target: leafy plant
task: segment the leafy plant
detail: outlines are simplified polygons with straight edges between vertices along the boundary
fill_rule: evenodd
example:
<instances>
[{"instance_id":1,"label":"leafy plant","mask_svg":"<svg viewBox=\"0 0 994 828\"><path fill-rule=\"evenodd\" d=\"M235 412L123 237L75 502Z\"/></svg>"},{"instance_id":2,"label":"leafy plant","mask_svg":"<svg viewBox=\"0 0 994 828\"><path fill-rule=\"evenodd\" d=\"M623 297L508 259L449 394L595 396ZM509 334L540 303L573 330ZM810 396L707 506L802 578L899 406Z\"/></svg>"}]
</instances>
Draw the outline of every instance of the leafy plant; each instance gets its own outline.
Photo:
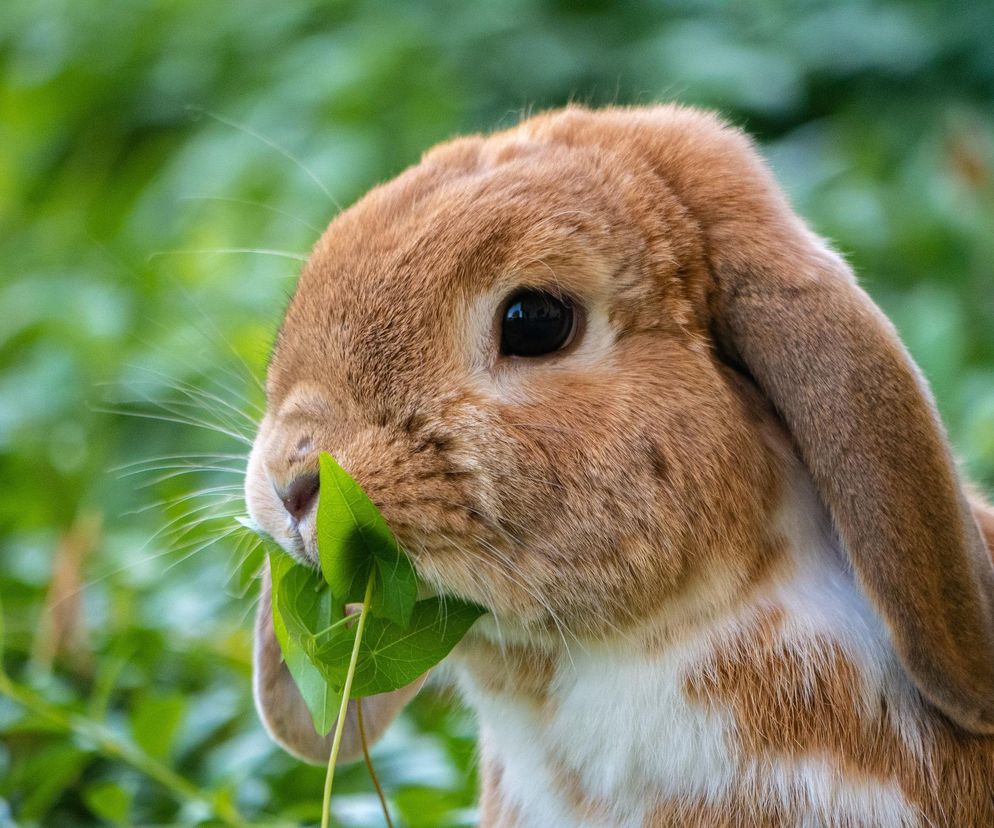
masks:
<instances>
[{"instance_id":1,"label":"leafy plant","mask_svg":"<svg viewBox=\"0 0 994 828\"><path fill-rule=\"evenodd\" d=\"M241 505L243 459L264 403L257 383L298 265L337 209L327 193L343 206L416 160L428 146L451 135L513 125L519 114L574 101L628 104L673 99L712 106L756 135L799 211L848 255L873 297L882 303L931 382L958 454L983 490L994 492L994 52L988 6L971 0L781 4L602 0L496 3L271 2L211 3L5 0L0 17L0 374L0 581L6 624L5 672L19 698L47 704L40 709L0 697L0 825L101 827L120 815L124 798L105 786L113 782L132 798L124 824L194 827L217 816L208 803L223 795L248 824L317 824L324 771L295 761L270 743L252 707L250 615L262 543L230 526ZM476 823L476 730L472 716L442 693L420 692L378 749L392 808L410 828L465 828ZM132 752L148 695L182 696L185 707L166 759ZM359 764L336 772L335 797L354 828L380 826ZM60 550L83 552L75 587ZM141 418L100 412L146 400ZM50 601L86 584L80 600ZM73 626L50 625L50 605ZM86 529L91 513L103 519L99 533ZM96 724L108 742L83 737Z\"/></svg>"},{"instance_id":2,"label":"leafy plant","mask_svg":"<svg viewBox=\"0 0 994 828\"><path fill-rule=\"evenodd\" d=\"M356 482L328 453L320 454L320 495L317 514L317 538L321 573L296 563L287 555L276 550L270 554L274 629L287 665L309 709L317 732L325 736L337 721L326 776L322 814L322 828L328 825L333 781L349 699L394 691L411 683L445 657L484 612L480 607L454 598L428 597L418 600L419 588L415 570L378 510ZM349 614L346 605L360 603L359 612Z\"/></svg>"}]
</instances>

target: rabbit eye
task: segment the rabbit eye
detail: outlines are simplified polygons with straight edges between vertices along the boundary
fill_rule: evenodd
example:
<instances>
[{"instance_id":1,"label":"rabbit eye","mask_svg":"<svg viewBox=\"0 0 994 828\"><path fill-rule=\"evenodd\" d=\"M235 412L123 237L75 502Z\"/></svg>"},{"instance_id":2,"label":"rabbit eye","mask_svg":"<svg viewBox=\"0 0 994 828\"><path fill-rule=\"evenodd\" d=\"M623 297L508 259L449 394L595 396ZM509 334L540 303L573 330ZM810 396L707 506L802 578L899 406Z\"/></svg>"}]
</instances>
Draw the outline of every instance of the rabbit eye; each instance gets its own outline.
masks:
<instances>
[{"instance_id":1,"label":"rabbit eye","mask_svg":"<svg viewBox=\"0 0 994 828\"><path fill-rule=\"evenodd\" d=\"M513 294L505 304L501 318L501 354L511 356L534 357L560 350L568 344L575 330L575 315L572 302L549 293L535 290L522 290Z\"/></svg>"}]
</instances>

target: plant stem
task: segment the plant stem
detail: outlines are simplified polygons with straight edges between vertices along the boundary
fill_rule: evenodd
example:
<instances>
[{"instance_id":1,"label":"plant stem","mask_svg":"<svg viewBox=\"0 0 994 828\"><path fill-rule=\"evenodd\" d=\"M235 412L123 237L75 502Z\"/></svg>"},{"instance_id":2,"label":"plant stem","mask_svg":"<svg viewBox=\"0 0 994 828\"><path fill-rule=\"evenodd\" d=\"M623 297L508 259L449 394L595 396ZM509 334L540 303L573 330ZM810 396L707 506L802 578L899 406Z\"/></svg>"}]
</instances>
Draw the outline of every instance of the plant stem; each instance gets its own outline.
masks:
<instances>
[{"instance_id":1,"label":"plant stem","mask_svg":"<svg viewBox=\"0 0 994 828\"><path fill-rule=\"evenodd\" d=\"M323 799L321 828L330 828L330 804L335 768L340 747L354 677L357 665L360 646L371 601L374 581L374 575L371 571L356 628L356 635L344 686L341 703L326 774Z\"/></svg>"},{"instance_id":2,"label":"plant stem","mask_svg":"<svg viewBox=\"0 0 994 828\"><path fill-rule=\"evenodd\" d=\"M336 621L325 628L313 634L314 639L318 638L343 625L354 621L355 619L354 615L346 615L346 616Z\"/></svg>"},{"instance_id":3,"label":"plant stem","mask_svg":"<svg viewBox=\"0 0 994 828\"><path fill-rule=\"evenodd\" d=\"M169 790L180 800L204 804L223 824L237 828L248 824L231 804L202 791L195 785L138 748L121 739L99 722L65 710L46 701L31 690L16 683L0 669L0 694L5 695L24 708L54 724L61 730L75 734L94 743L98 751L106 757L123 761Z\"/></svg>"},{"instance_id":4,"label":"plant stem","mask_svg":"<svg viewBox=\"0 0 994 828\"><path fill-rule=\"evenodd\" d=\"M364 725L362 699L358 698L356 702L356 708L358 731L364 759L370 777L379 799L388 828L394 828L384 793L371 760Z\"/></svg>"}]
</instances>

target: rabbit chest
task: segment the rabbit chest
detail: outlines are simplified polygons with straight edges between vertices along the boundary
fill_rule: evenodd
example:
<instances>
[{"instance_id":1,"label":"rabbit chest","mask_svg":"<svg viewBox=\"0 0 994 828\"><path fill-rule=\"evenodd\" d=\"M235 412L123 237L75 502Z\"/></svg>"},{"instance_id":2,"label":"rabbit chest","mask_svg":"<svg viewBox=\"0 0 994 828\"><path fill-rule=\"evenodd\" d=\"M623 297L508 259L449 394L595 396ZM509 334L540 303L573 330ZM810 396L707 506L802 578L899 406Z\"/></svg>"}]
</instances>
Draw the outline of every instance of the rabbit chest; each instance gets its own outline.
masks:
<instances>
[{"instance_id":1,"label":"rabbit chest","mask_svg":"<svg viewBox=\"0 0 994 828\"><path fill-rule=\"evenodd\" d=\"M804 484L781 514L786 543L784 567L746 601L703 624L675 635L654 622L608 641L583 642L564 637L557 645L513 641L513 632L485 626L454 655L460 690L477 715L481 726L481 824L485 826L889 826L994 824L992 751L986 738L964 743L947 722L925 706L900 669L883 626L857 587Z\"/></svg>"}]
</instances>

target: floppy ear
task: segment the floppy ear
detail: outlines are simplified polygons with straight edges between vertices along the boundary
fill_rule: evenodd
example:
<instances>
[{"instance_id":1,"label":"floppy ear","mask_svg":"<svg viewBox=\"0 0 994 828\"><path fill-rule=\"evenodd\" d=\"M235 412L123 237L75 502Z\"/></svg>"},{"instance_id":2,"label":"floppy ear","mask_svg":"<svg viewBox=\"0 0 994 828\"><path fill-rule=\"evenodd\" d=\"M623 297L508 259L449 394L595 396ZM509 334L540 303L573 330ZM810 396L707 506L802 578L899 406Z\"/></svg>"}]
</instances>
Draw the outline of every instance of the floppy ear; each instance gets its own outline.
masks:
<instances>
[{"instance_id":1,"label":"floppy ear","mask_svg":"<svg viewBox=\"0 0 994 828\"><path fill-rule=\"evenodd\" d=\"M269 735L287 751L301 760L318 765L326 765L331 750L333 733L321 736L316 732L308 709L283 659L273 626L270 570L268 560L264 564L254 637L253 670L253 688L257 711ZM364 730L369 748L375 743L404 707L418 692L427 678L427 673L406 687L387 693L367 697L362 700ZM357 700L350 700L338 760L344 763L355 761L363 756L357 717Z\"/></svg>"},{"instance_id":2,"label":"floppy ear","mask_svg":"<svg viewBox=\"0 0 994 828\"><path fill-rule=\"evenodd\" d=\"M592 144L621 153L628 164L645 164L657 178L661 197L678 199L700 228L711 276L710 315L718 344L746 368L773 403L790 431L846 546L858 581L887 625L894 646L909 676L924 696L964 729L994 734L994 570L960 481L927 385L883 314L857 285L848 266L797 218L748 139L709 114L677 107L663 107L595 112L575 110L547 118L540 130L562 142Z\"/></svg>"}]
</instances>

